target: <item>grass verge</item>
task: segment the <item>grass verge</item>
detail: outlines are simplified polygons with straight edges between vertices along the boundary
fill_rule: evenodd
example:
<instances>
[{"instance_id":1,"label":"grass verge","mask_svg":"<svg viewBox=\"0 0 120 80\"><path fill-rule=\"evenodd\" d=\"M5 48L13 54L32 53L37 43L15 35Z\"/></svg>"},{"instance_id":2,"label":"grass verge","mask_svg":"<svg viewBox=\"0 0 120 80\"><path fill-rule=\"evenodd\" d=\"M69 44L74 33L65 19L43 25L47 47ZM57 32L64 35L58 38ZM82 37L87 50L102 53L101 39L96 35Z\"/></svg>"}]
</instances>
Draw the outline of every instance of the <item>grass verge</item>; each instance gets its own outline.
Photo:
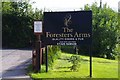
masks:
<instances>
[{"instance_id":1,"label":"grass verge","mask_svg":"<svg viewBox=\"0 0 120 80\"><path fill-rule=\"evenodd\" d=\"M47 79L51 78L50 79L54 78L58 79L57 78L61 79L60 78L64 79L63 78L67 79L65 78L75 79L76 77L76 79L79 78L77 79L82 78L80 79L85 78L83 79L87 78L85 79L89 78L89 72L90 74L89 70L90 72L89 67L89 56L80 56L81 60L81 64L79 70L79 71L74 72L69 69L71 68L69 68L72 64L68 62L69 57L73 54L63 53L62 53L60 58L55 61L53 67L51 68L49 68L49 72L46 73L45 70L45 66L42 66L42 72L40 73L30 73L30 76L34 79L44 79L49 78ZM116 80L118 77L118 61L116 60L110 60L101 58L94 57L93 56L92 61L93 59L92 64L93 67L92 68L93 78L97 78L99 80L99 77L100 79L103 78L111 80Z\"/></svg>"}]
</instances>

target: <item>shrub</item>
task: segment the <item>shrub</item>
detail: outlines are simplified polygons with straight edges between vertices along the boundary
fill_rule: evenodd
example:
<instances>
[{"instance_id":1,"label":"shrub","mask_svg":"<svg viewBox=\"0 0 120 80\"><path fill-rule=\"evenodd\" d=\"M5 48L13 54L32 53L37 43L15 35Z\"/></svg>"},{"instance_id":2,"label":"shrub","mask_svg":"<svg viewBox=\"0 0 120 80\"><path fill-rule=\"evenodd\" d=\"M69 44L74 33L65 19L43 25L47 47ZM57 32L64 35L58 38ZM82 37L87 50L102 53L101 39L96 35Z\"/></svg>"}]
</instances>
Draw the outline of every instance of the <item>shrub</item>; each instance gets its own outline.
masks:
<instances>
[{"instance_id":1,"label":"shrub","mask_svg":"<svg viewBox=\"0 0 120 80\"><path fill-rule=\"evenodd\" d=\"M76 55L72 55L69 60L70 63L71 61L72 65L70 68L71 71L78 71L80 66L80 56Z\"/></svg>"},{"instance_id":2,"label":"shrub","mask_svg":"<svg viewBox=\"0 0 120 80\"><path fill-rule=\"evenodd\" d=\"M52 66L55 60L59 58L61 53L60 50L59 46L48 46L48 67L49 65L52 69Z\"/></svg>"}]
</instances>

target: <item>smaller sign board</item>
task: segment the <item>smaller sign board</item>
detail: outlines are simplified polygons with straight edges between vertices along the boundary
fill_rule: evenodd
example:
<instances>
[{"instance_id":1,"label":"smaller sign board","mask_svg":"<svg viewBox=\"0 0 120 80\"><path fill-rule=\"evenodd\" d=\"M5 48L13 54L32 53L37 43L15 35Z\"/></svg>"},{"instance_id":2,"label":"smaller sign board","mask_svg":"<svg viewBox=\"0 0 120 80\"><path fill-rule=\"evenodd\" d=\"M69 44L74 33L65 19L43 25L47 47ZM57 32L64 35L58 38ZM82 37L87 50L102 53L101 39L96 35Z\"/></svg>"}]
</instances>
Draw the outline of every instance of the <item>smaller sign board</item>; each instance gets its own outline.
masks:
<instances>
[{"instance_id":1,"label":"smaller sign board","mask_svg":"<svg viewBox=\"0 0 120 80\"><path fill-rule=\"evenodd\" d=\"M34 21L34 32L35 34L39 34L42 33L42 21Z\"/></svg>"}]
</instances>

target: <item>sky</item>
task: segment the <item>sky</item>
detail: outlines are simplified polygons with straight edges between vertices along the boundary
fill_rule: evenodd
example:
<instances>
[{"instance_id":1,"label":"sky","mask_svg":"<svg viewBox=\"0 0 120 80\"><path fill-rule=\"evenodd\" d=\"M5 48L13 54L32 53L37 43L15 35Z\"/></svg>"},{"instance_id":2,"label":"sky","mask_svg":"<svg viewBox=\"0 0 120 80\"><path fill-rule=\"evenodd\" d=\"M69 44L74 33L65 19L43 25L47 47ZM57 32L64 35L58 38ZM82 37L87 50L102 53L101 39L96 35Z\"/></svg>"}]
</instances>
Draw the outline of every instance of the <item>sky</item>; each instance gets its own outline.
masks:
<instances>
[{"instance_id":1,"label":"sky","mask_svg":"<svg viewBox=\"0 0 120 80\"><path fill-rule=\"evenodd\" d=\"M80 8L83 8L85 4L89 4L90 5L95 2L97 2L99 6L100 0L31 0L30 4L32 4L34 9L35 8L38 7L36 8L41 9L47 11L51 10L54 11L71 11L80 10ZM102 0L102 4L103 4L107 3L108 6L116 11L118 10L118 3L120 0ZM33 3L34 2L36 3Z\"/></svg>"}]
</instances>

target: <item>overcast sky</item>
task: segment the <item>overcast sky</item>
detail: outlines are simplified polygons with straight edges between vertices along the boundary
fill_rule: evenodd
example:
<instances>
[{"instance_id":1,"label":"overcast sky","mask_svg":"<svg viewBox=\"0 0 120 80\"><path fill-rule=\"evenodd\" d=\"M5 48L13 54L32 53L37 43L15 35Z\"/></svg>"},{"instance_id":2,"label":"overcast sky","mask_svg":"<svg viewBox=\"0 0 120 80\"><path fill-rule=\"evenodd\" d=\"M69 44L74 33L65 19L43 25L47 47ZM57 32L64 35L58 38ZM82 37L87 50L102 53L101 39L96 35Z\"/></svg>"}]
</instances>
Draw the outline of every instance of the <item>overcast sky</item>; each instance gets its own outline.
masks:
<instances>
[{"instance_id":1,"label":"overcast sky","mask_svg":"<svg viewBox=\"0 0 120 80\"><path fill-rule=\"evenodd\" d=\"M100 0L33 0L30 2L30 4L31 2L34 8L38 7L36 8L40 9L43 9L55 11L67 11L65 10L69 11L70 10L71 11L76 10L80 10L78 9L83 8L84 5L87 4L91 5L92 3L97 2L99 6ZM110 7L115 10L117 11L118 9L118 3L120 0L102 0L103 5L104 4L107 3L109 6ZM37 3L33 3L32 2L36 1L35 2Z\"/></svg>"}]
</instances>

